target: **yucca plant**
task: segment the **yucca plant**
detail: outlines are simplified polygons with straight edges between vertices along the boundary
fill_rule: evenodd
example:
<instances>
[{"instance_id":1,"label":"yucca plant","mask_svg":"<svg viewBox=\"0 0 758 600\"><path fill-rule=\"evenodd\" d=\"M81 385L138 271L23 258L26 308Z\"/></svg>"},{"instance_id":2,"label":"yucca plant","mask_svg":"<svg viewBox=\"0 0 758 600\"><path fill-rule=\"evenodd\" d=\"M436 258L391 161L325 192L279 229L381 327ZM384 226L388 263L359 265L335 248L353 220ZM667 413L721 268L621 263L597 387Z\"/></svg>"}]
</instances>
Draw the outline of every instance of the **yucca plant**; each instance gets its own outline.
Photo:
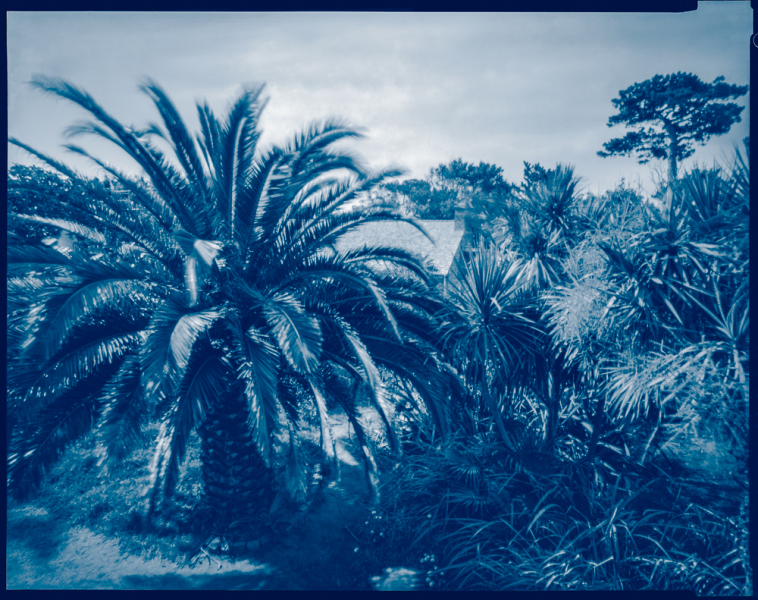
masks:
<instances>
[{"instance_id":1,"label":"yucca plant","mask_svg":"<svg viewBox=\"0 0 758 600\"><path fill-rule=\"evenodd\" d=\"M555 169L551 169L545 181L530 188L525 196L522 208L527 211L534 220L542 225L549 233L558 232L560 236L569 242L573 240L578 232L580 217L577 190L580 180L576 175L573 166L558 164Z\"/></svg>"},{"instance_id":2,"label":"yucca plant","mask_svg":"<svg viewBox=\"0 0 758 600\"><path fill-rule=\"evenodd\" d=\"M518 263L509 260L492 245L481 241L470 258L460 258L454 266L454 278L451 283L447 309L442 327L442 345L447 355L459 371L473 398L480 398L483 405L471 407L480 418L485 414L494 420L499 437L512 452L516 445L505 427L504 414L508 415L507 393L519 390L533 378L538 359L537 353L541 331L536 325L531 296L525 292L518 279Z\"/></svg>"},{"instance_id":3,"label":"yucca plant","mask_svg":"<svg viewBox=\"0 0 758 600\"><path fill-rule=\"evenodd\" d=\"M400 218L388 211L350 211L349 203L397 171L366 172L352 154L332 148L337 141L361 136L357 131L333 120L313 125L282 147L258 149L258 119L263 106L262 87L245 88L220 120L205 103L197 104L202 132L192 136L164 91L152 81L141 86L159 111L163 123L138 131L123 126L82 90L60 79L35 77L35 87L81 106L95 119L71 127L69 134L94 134L115 144L140 166L146 178L136 180L71 144L68 149L90 158L113 178L125 193L95 198L85 195L65 198L81 218L55 219L28 213L13 218L51 225L88 241L88 247L67 253L23 243L9 247L9 296L12 300L11 341L20 354L9 373L9 421L14 423L8 460L10 488L21 494L33 488L65 445L95 423L104 465L127 454L144 418L161 418L146 503L150 513L175 486L189 433L196 428L202 435L206 493L224 520L271 504L275 457L289 453L286 490L298 490L304 472L297 453L298 392L311 398L316 407L326 463L336 460L327 414L325 367L336 363L366 394L380 414L396 449L392 417L380 368L389 369L415 389L445 430L446 375L427 359L434 328L426 271L413 255L388 247L365 247L336 251L339 236L364 222ZM69 168L11 139L74 181L80 177ZM356 431L361 425L347 400L344 407ZM364 445L366 470L374 469L369 445ZM289 450L278 450L277 439L289 441ZM417 364L426 364L423 378L415 375ZM167 153L152 141L157 137L171 150ZM97 228L83 225L85 217L96 222ZM339 170L348 170L349 177L335 177Z\"/></svg>"}]
</instances>

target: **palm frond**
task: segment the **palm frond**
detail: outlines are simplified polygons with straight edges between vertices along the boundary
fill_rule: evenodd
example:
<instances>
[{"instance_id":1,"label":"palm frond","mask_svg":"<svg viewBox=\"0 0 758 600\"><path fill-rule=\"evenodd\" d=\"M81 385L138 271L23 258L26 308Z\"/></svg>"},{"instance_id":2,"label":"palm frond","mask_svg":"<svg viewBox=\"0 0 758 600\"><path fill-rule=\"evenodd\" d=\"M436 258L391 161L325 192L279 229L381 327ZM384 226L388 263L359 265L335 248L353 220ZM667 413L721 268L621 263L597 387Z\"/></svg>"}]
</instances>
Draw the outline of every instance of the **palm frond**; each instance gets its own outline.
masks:
<instances>
[{"instance_id":1,"label":"palm frond","mask_svg":"<svg viewBox=\"0 0 758 600\"><path fill-rule=\"evenodd\" d=\"M31 418L47 405L78 385L100 370L106 365L114 364L144 342L145 336L142 331L136 331L109 335L88 340L38 371L31 371L37 374L35 381L29 386L18 404L12 403L8 408L26 419Z\"/></svg>"},{"instance_id":2,"label":"palm frond","mask_svg":"<svg viewBox=\"0 0 758 600\"><path fill-rule=\"evenodd\" d=\"M350 346L361 367L359 371L368 391L373 404L382 419L387 435L391 451L396 454L400 452L400 443L392 424L394 412L387 398L385 387L377 367L363 342L353 328L343 321L341 325L343 334Z\"/></svg>"},{"instance_id":3,"label":"palm frond","mask_svg":"<svg viewBox=\"0 0 758 600\"><path fill-rule=\"evenodd\" d=\"M379 500L379 472L374 447L366 433L363 425L360 421L358 412L355 403L351 398L355 389L346 390L340 387L331 394L342 407L358 439L358 443L362 450L365 474L371 500L375 502ZM333 364L341 367L357 382L363 379L362 374L338 355L329 353L327 357Z\"/></svg>"},{"instance_id":4,"label":"palm frond","mask_svg":"<svg viewBox=\"0 0 758 600\"><path fill-rule=\"evenodd\" d=\"M78 394L74 393L62 395L46 406L38 415L36 420L22 431L20 436L24 443L20 445L11 445L11 450L8 456L8 481L10 490L21 500L39 486L45 474L64 450L67 445L78 438L91 428L96 416L96 399L80 390Z\"/></svg>"},{"instance_id":5,"label":"palm frond","mask_svg":"<svg viewBox=\"0 0 758 600\"><path fill-rule=\"evenodd\" d=\"M105 243L106 240L102 233L77 222L63 219L41 217L36 215L14 214L11 217L50 225L60 229L76 234L96 243Z\"/></svg>"},{"instance_id":6,"label":"palm frond","mask_svg":"<svg viewBox=\"0 0 758 600\"><path fill-rule=\"evenodd\" d=\"M64 345L72 330L84 319L90 316L118 306L138 306L147 304L146 294L147 290L144 284L138 280L124 278L124 275L136 275L130 272L115 273L111 271L108 275L122 275L115 278L104 278L93 281L89 278L83 279L81 284L75 287L69 293L65 292L57 297L63 301L54 313L51 313L40 341L44 344L46 357L50 358Z\"/></svg>"},{"instance_id":7,"label":"palm frond","mask_svg":"<svg viewBox=\"0 0 758 600\"><path fill-rule=\"evenodd\" d=\"M321 448L329 466L338 472L338 460L337 456L334 436L329 421L326 401L319 387L314 378L309 378L308 384L316 402L317 411L319 418L321 437Z\"/></svg>"},{"instance_id":8,"label":"palm frond","mask_svg":"<svg viewBox=\"0 0 758 600\"><path fill-rule=\"evenodd\" d=\"M288 421L289 431L289 437L290 441L288 459L286 468L285 489L290 498L298 505L302 505L306 501L307 485L307 472L301 450L296 442L296 436L293 428Z\"/></svg>"},{"instance_id":9,"label":"palm frond","mask_svg":"<svg viewBox=\"0 0 758 600\"><path fill-rule=\"evenodd\" d=\"M240 202L240 196L246 193L246 181L254 158L258 134L257 127L260 114L266 103L258 101L264 86L244 88L230 110L223 128L215 127L218 137L213 142L216 152L216 200L219 213L225 218L230 231L231 239L235 239L235 232L240 210L246 207L247 202Z\"/></svg>"},{"instance_id":10,"label":"palm frond","mask_svg":"<svg viewBox=\"0 0 758 600\"><path fill-rule=\"evenodd\" d=\"M270 467L271 453L271 434L278 429L277 417L279 406L277 396L277 384L280 358L276 348L267 337L252 327L246 332L234 337L235 355L238 375L244 383L244 390L249 410L249 423L256 447L266 465Z\"/></svg>"},{"instance_id":11,"label":"palm frond","mask_svg":"<svg viewBox=\"0 0 758 600\"><path fill-rule=\"evenodd\" d=\"M195 344L199 337L208 333L211 328L223 315L223 310L209 309L189 312L179 303L174 300L156 310L148 328L148 337L141 356L143 392L151 405L159 404L167 398L174 398L180 384L184 377L194 350Z\"/></svg>"},{"instance_id":12,"label":"palm frond","mask_svg":"<svg viewBox=\"0 0 758 600\"><path fill-rule=\"evenodd\" d=\"M93 156L83 148L73 145L66 145L65 148L73 153L78 154L87 158L109 173L126 189L131 192L145 209L157 219L161 227L167 230L171 230L178 219L171 209L160 197L155 195L142 184L129 177L114 167Z\"/></svg>"},{"instance_id":13,"label":"palm frond","mask_svg":"<svg viewBox=\"0 0 758 600\"><path fill-rule=\"evenodd\" d=\"M361 138L365 135L357 129L349 127L342 121L335 119L328 119L318 122L313 122L309 127L295 135L284 147L285 152L298 156L292 168L295 172L316 153L340 140L348 138Z\"/></svg>"},{"instance_id":14,"label":"palm frond","mask_svg":"<svg viewBox=\"0 0 758 600\"><path fill-rule=\"evenodd\" d=\"M263 235L268 233L267 223L276 222L276 217L269 219L265 219L272 196L277 198L275 182L273 176L284 159L282 153L276 149L266 154L253 160L250 167L245 185L239 190L236 197L237 205L235 212L235 239L246 265L251 261L250 251L251 245L261 240Z\"/></svg>"},{"instance_id":15,"label":"palm frond","mask_svg":"<svg viewBox=\"0 0 758 600\"><path fill-rule=\"evenodd\" d=\"M72 179L81 179L81 175L71 169L67 166L21 142L15 138L10 137L8 141L13 144L25 150L29 153L38 158L61 173Z\"/></svg>"},{"instance_id":16,"label":"palm frond","mask_svg":"<svg viewBox=\"0 0 758 600\"><path fill-rule=\"evenodd\" d=\"M96 103L88 93L62 79L37 75L32 80L32 85L44 91L66 99L82 107L112 131L114 135L128 151L130 156L138 162L152 182L158 192L181 218L185 227L195 230L194 218L184 205L180 183L181 179L162 154L146 141L141 141L135 132L123 126Z\"/></svg>"},{"instance_id":17,"label":"palm frond","mask_svg":"<svg viewBox=\"0 0 758 600\"><path fill-rule=\"evenodd\" d=\"M315 373L320 359L322 339L321 332L317 320L306 313L301 302L291 294L285 293L278 293L264 303L263 309L267 323L271 331L289 364L299 373L304 374Z\"/></svg>"},{"instance_id":18,"label":"palm frond","mask_svg":"<svg viewBox=\"0 0 758 600\"><path fill-rule=\"evenodd\" d=\"M222 234L223 228L223 223L215 211L211 199L208 176L198 155L194 140L187 130L185 125L178 112L162 88L149 79L140 86L141 91L145 92L154 103L160 114L169 136L169 140L190 185L189 193L184 196L183 202L193 217L193 222L200 237L206 238Z\"/></svg>"},{"instance_id":19,"label":"palm frond","mask_svg":"<svg viewBox=\"0 0 758 600\"><path fill-rule=\"evenodd\" d=\"M99 464L107 474L109 467L117 464L131 452L141 437L140 425L146 415L146 405L142 396L140 367L138 354L136 353L127 357L114 378L106 384L100 397L102 408L96 431L96 437L98 445Z\"/></svg>"},{"instance_id":20,"label":"palm frond","mask_svg":"<svg viewBox=\"0 0 758 600\"><path fill-rule=\"evenodd\" d=\"M67 138L71 138L82 135L95 135L104 138L128 153L127 147L116 137L109 131L92 121L80 121L77 123L67 128L64 133Z\"/></svg>"}]
</instances>

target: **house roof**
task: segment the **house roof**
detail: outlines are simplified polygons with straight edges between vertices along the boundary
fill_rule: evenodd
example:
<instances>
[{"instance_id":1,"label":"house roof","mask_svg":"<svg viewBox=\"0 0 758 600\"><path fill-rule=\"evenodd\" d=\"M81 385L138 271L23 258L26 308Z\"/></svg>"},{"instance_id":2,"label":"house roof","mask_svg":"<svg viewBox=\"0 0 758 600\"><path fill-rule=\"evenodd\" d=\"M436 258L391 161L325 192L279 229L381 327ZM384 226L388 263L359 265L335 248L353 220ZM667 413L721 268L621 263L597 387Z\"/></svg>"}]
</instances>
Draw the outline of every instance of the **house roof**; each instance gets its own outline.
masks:
<instances>
[{"instance_id":1,"label":"house roof","mask_svg":"<svg viewBox=\"0 0 758 600\"><path fill-rule=\"evenodd\" d=\"M343 235L336 244L338 250L375 245L402 249L418 256L422 261L430 263L439 274L446 275L449 271L463 235L463 229L456 230L454 220L419 220L417 221L430 236L432 242L408 222L382 221L364 223L354 230Z\"/></svg>"}]
</instances>

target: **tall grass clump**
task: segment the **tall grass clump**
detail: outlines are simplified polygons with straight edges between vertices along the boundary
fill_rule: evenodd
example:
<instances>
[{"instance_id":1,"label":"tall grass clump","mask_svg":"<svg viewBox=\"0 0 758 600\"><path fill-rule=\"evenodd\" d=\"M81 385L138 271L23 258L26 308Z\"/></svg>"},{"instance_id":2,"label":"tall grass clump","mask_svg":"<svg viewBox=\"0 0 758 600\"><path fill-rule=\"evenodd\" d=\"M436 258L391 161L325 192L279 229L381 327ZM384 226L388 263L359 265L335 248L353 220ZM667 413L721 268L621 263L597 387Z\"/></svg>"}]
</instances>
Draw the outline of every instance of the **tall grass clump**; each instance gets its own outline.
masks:
<instances>
[{"instance_id":1,"label":"tall grass clump","mask_svg":"<svg viewBox=\"0 0 758 600\"><path fill-rule=\"evenodd\" d=\"M402 463L383 490L385 500L381 514L387 527L378 542L395 548L395 557L425 573L426 587L447 590L692 590L699 594L742 595L750 590L751 575L746 550L745 494L737 487L726 488L690 477L683 479L657 467L639 467L626 457L601 449L599 463L556 461L544 473L513 466L494 440L480 435L473 439L454 439L437 446L425 445L422 451Z\"/></svg>"}]
</instances>

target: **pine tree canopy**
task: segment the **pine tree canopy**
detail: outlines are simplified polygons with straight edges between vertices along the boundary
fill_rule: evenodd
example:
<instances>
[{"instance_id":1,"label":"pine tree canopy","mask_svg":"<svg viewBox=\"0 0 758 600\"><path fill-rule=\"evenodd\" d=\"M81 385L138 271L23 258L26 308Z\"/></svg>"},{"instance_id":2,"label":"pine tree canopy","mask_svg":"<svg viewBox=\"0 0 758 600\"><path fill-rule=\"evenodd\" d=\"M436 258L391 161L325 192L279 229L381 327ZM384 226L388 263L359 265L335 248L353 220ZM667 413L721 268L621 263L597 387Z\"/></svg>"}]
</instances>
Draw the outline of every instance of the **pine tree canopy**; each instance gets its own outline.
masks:
<instances>
[{"instance_id":1,"label":"pine tree canopy","mask_svg":"<svg viewBox=\"0 0 758 600\"><path fill-rule=\"evenodd\" d=\"M619 112L608 119L608 126L624 124L635 129L620 138L615 138L604 144L605 150L597 152L600 157L636 154L640 164L645 164L652 158L669 160L670 167L676 168L676 162L689 157L694 153L693 144L698 143L704 145L711 137L727 133L732 125L741 121L740 115L745 107L727 101L747 94L748 86L726 84L724 76L719 76L711 83L702 82L695 74L678 72L667 76L658 75L641 83L637 83L619 92L619 96L611 101Z\"/></svg>"}]
</instances>

